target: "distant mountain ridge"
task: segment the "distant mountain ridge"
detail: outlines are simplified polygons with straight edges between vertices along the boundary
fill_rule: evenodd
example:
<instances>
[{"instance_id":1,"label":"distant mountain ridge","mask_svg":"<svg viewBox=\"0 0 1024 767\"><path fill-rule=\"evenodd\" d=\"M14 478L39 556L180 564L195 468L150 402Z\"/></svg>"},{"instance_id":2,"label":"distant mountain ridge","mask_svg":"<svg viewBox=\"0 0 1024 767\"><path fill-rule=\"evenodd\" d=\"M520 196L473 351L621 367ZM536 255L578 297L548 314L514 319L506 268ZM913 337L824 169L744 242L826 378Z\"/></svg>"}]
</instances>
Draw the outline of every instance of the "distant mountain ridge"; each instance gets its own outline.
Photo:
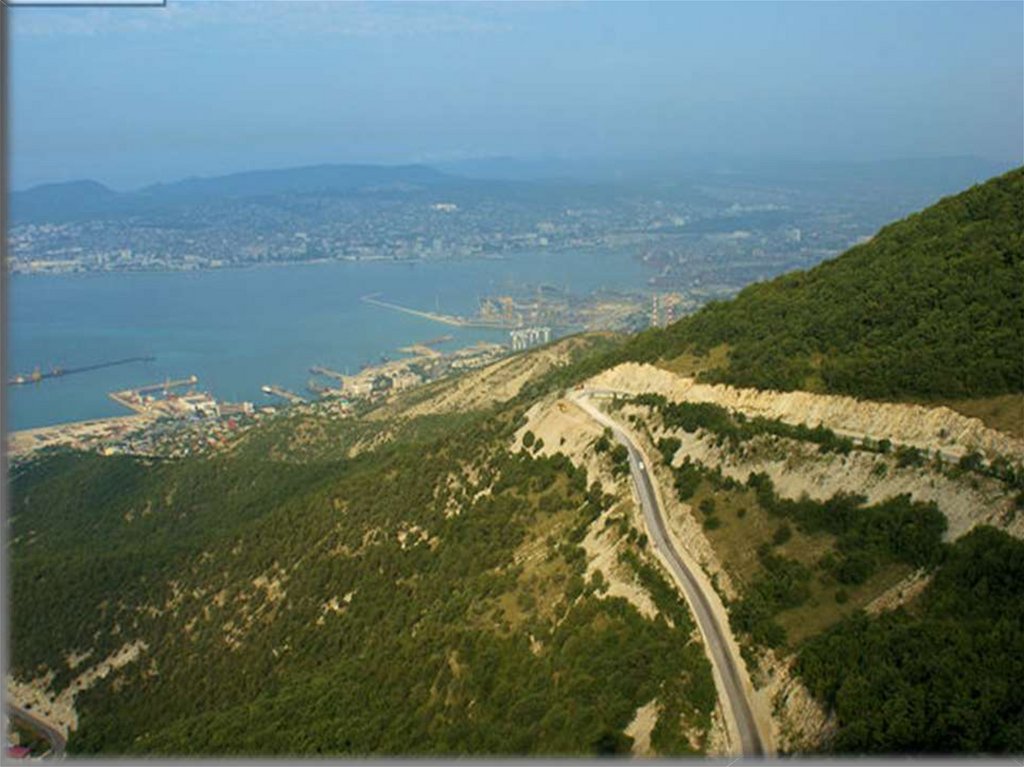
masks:
<instances>
[{"instance_id":1,"label":"distant mountain ridge","mask_svg":"<svg viewBox=\"0 0 1024 767\"><path fill-rule=\"evenodd\" d=\"M593 191L610 187L617 190L653 184L663 188L689 188L690 200L708 202L698 186L729 179L815 190L842 197L852 189L893 188L920 200L932 199L942 191L959 189L1000 172L1006 165L971 157L846 163L679 156L637 160L492 157L426 164L321 164L288 168L252 170L212 176L197 176L120 192L93 180L47 183L9 194L11 224L76 221L94 217L144 214L185 205L286 195L345 195L367 193L407 193L442 188L478 194L481 190L517 202L547 199L571 189L574 195L588 197Z\"/></svg>"},{"instance_id":2,"label":"distant mountain ridge","mask_svg":"<svg viewBox=\"0 0 1024 767\"><path fill-rule=\"evenodd\" d=\"M44 184L23 191L14 192L9 196L11 221L15 224L49 219L56 215L65 215L77 218L83 216L101 214L114 206L122 195L98 182L89 179L69 182Z\"/></svg>"},{"instance_id":3,"label":"distant mountain ridge","mask_svg":"<svg viewBox=\"0 0 1024 767\"><path fill-rule=\"evenodd\" d=\"M342 165L323 164L286 169L250 171L211 177L194 177L167 184L156 184L140 190L138 194L148 197L158 197L168 200L183 198L193 200L208 197L245 197L269 194L321 192L345 192L377 187L429 186L455 181L454 177L423 165L378 166L374 165Z\"/></svg>"},{"instance_id":4,"label":"distant mountain ridge","mask_svg":"<svg viewBox=\"0 0 1024 767\"><path fill-rule=\"evenodd\" d=\"M65 221L103 215L118 215L149 210L163 206L198 203L214 199L240 199L285 194L330 193L338 194L377 191L405 191L461 183L462 179L422 165L379 166L375 165L338 165L325 164L295 168L249 171L210 177L193 177L174 182L154 184L135 191L117 192L95 181L87 180L42 185L10 194L11 222L15 224L49 221Z\"/></svg>"}]
</instances>

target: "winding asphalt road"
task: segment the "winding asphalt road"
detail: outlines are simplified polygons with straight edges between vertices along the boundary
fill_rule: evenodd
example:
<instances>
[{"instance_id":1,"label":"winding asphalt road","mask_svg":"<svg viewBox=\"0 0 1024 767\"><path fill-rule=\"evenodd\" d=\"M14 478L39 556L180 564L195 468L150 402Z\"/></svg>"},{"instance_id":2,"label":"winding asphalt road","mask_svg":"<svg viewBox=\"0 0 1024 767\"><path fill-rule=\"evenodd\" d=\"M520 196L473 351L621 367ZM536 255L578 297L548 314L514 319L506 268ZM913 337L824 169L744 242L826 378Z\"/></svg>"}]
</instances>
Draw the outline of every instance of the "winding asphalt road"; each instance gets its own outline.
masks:
<instances>
[{"instance_id":1,"label":"winding asphalt road","mask_svg":"<svg viewBox=\"0 0 1024 767\"><path fill-rule=\"evenodd\" d=\"M66 745L66 740L61 732L27 711L8 702L5 707L9 718L39 733L50 743L51 750L46 760L60 759L64 756Z\"/></svg>"},{"instance_id":2,"label":"winding asphalt road","mask_svg":"<svg viewBox=\"0 0 1024 767\"><path fill-rule=\"evenodd\" d=\"M667 562L676 580L682 587L687 601L695 617L721 684L719 692L727 698L725 710L731 714L738 734L743 756L765 756L765 747L742 683L740 666L725 638L725 633L710 605L707 594L670 541L652 480L640 449L615 421L585 399L589 396L595 395L613 396L622 392L586 390L572 393L569 398L599 423L609 428L617 441L627 448L631 472L638 494L651 543Z\"/></svg>"}]
</instances>

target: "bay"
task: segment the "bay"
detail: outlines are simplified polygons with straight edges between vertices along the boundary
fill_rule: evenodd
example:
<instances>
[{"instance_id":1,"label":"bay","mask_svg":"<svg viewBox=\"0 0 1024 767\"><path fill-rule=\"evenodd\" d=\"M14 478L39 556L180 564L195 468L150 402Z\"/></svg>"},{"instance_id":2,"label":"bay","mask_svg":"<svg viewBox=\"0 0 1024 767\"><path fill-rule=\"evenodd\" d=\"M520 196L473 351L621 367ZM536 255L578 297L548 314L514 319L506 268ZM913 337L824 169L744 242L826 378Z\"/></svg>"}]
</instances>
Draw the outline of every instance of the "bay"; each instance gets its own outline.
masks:
<instances>
[{"instance_id":1,"label":"bay","mask_svg":"<svg viewBox=\"0 0 1024 767\"><path fill-rule=\"evenodd\" d=\"M650 272L630 255L605 252L524 253L509 257L451 261L398 262L386 261L335 262L193 272L95 273L76 275L13 275L8 281L7 374L89 365L134 356L155 356L155 361L112 367L7 388L6 429L17 430L71 421L128 414L106 396L111 391L197 374L200 387L221 400L276 404L259 390L263 384L278 384L305 396L312 364L352 373L385 354L396 358L401 346L450 333L455 339L439 348L454 348L482 340L503 343L509 339L504 331L453 327L367 304L359 297L378 292L383 299L415 308L452 314L474 314L481 296L508 291L518 285L550 284L583 295L599 288L644 291Z\"/></svg>"}]
</instances>

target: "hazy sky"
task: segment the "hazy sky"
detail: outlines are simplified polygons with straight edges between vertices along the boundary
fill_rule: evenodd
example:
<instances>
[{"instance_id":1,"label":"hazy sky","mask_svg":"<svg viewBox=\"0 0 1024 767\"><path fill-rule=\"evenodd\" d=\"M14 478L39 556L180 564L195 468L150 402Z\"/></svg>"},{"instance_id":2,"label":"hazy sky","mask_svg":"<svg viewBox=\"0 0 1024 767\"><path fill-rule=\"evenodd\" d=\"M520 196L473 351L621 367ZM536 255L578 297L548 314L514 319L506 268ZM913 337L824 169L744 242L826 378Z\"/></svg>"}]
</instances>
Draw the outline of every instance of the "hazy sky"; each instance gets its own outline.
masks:
<instances>
[{"instance_id":1,"label":"hazy sky","mask_svg":"<svg viewBox=\"0 0 1024 767\"><path fill-rule=\"evenodd\" d=\"M906 3L384 3L170 0L166 8L53 9L23 7L10 12L10 138L13 188L49 181L94 177L119 189L197 174L325 162L427 162L481 156L626 156L671 153L850 159L969 155L1020 163L1024 147L1024 2Z\"/></svg>"}]
</instances>

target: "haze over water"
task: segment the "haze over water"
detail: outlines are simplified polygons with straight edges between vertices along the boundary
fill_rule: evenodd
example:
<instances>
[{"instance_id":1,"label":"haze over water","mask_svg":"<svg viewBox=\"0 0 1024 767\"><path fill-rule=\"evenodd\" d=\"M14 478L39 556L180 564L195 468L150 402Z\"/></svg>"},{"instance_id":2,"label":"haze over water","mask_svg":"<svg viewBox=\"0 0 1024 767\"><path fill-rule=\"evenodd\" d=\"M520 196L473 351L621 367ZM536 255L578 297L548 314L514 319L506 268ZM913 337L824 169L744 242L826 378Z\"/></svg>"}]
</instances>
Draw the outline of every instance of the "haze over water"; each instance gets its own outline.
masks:
<instances>
[{"instance_id":1,"label":"haze over water","mask_svg":"<svg viewBox=\"0 0 1024 767\"><path fill-rule=\"evenodd\" d=\"M279 384L307 397L308 367L318 364L355 374L361 364L378 361L383 353L396 358L400 346L449 334L455 338L441 349L467 345L479 340L507 342L505 331L455 327L365 304L359 297L372 293L410 307L459 314L473 314L480 296L510 289L514 285L547 283L581 294L600 288L642 290L651 273L627 255L564 252L521 254L510 258L439 262L339 262L199 272L130 273L13 276L9 283L9 329L7 369L13 374L60 366L71 368L134 356L153 355L155 362L130 364L7 388L7 428L16 430L85 419L130 414L107 397L110 391L197 374L200 387L222 400L280 404L260 391L261 384Z\"/></svg>"}]
</instances>

